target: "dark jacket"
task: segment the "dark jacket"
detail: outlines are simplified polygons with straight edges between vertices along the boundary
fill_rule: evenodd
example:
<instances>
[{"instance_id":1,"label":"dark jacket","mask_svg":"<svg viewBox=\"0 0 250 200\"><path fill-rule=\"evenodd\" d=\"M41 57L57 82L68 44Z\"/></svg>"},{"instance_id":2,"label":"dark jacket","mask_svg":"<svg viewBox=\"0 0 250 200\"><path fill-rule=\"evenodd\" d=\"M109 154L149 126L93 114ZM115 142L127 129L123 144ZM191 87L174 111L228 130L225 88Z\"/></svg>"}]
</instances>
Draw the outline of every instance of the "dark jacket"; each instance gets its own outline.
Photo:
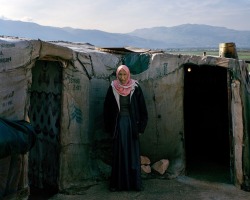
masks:
<instances>
[{"instance_id":1,"label":"dark jacket","mask_svg":"<svg viewBox=\"0 0 250 200\"><path fill-rule=\"evenodd\" d=\"M138 83L137 83L134 91L130 93L133 95L131 96L130 97L130 102L129 109L132 126L132 129L134 138L138 138L139 133L144 133L144 131L146 127L148 119L148 114L147 110L143 93ZM104 105L104 122L106 131L110 133L112 137L116 137L115 136L117 121L119 116L119 112L120 112L118 102L115 97L112 86L111 85L108 89L105 100Z\"/></svg>"}]
</instances>

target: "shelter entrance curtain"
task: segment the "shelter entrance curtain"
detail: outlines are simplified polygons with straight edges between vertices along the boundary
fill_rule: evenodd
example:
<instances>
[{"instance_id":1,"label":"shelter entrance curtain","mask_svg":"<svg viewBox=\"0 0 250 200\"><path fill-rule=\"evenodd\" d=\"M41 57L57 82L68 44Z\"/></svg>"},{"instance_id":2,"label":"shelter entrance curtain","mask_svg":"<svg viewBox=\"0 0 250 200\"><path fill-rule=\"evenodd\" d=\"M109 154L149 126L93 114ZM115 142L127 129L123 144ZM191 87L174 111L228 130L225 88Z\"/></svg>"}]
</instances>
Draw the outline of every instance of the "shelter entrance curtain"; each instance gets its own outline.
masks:
<instances>
[{"instance_id":1,"label":"shelter entrance curtain","mask_svg":"<svg viewBox=\"0 0 250 200\"><path fill-rule=\"evenodd\" d=\"M60 66L60 62L37 61L36 64L32 70L32 82L30 98L30 104L29 115L31 123L35 128L37 139L35 146L30 152L29 157L29 178L31 186L42 189L50 188L58 189L59 163L60 143L59 145L60 129L61 101L62 85L62 67Z\"/></svg>"}]
</instances>

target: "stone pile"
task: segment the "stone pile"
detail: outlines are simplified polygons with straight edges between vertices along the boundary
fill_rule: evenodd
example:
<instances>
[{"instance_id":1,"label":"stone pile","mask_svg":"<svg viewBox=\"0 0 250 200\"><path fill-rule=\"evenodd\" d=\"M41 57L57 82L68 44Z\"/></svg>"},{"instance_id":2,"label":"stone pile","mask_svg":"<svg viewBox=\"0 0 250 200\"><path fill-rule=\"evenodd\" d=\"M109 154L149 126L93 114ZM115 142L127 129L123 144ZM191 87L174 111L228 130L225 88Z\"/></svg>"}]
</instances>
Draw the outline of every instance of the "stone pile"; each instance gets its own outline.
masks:
<instances>
[{"instance_id":1,"label":"stone pile","mask_svg":"<svg viewBox=\"0 0 250 200\"><path fill-rule=\"evenodd\" d=\"M158 173L160 175L164 175L167 170L169 166L169 160L167 159L162 159L156 162L151 165L151 163L150 159L146 156L141 156L141 173L144 175L150 174L152 171Z\"/></svg>"}]
</instances>

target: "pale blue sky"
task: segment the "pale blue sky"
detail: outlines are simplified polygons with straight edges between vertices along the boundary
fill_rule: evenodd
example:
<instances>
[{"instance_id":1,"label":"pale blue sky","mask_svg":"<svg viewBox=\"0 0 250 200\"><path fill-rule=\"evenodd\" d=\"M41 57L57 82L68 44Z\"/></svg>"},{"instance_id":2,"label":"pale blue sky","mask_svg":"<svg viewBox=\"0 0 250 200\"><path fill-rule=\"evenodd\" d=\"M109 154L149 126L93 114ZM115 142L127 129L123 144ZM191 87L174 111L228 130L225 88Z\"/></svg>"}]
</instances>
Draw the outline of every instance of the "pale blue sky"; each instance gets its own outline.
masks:
<instances>
[{"instance_id":1,"label":"pale blue sky","mask_svg":"<svg viewBox=\"0 0 250 200\"><path fill-rule=\"evenodd\" d=\"M116 33L127 33L137 29L143 28L160 27L158 26L170 27L188 23L193 24L202 24L225 27L237 30L250 30L250 0L39 0L0 0L0 18L33 22L43 25L59 27L70 27L84 29L94 29Z\"/></svg>"}]
</instances>

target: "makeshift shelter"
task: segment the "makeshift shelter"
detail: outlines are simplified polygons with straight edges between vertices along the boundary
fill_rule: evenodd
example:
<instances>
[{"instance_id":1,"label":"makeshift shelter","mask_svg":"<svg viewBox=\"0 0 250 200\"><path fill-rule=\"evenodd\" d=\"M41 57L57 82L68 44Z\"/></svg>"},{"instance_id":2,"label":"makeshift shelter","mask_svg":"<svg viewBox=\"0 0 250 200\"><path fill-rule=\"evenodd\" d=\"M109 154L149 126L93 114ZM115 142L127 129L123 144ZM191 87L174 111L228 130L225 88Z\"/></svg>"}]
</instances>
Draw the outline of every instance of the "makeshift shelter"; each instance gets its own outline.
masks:
<instances>
[{"instance_id":1,"label":"makeshift shelter","mask_svg":"<svg viewBox=\"0 0 250 200\"><path fill-rule=\"evenodd\" d=\"M218 165L222 164L232 184L238 187L249 187L250 166L249 159L249 109L250 103L249 98L250 86L246 63L235 59L212 56L182 55L176 55L161 51L131 48L99 48L88 44L64 42L51 42L5 37L0 37L0 117L13 120L25 119L33 125L37 134L36 143L29 153L22 156L26 164L22 165L23 176L27 177L17 189L22 190L30 187L51 188L59 192L70 192L95 183L98 179L109 178L110 168L110 160L111 138L103 129L102 108L107 89L117 67L121 64L126 64L130 69L134 78L138 80L143 90L149 114L149 122L145 132L140 138L142 155L149 157L153 162L163 159L169 159L169 167L163 178L174 178L180 175L188 175L193 173L193 164L200 166L219 161ZM213 168L214 173L218 168Z\"/></svg>"}]
</instances>

